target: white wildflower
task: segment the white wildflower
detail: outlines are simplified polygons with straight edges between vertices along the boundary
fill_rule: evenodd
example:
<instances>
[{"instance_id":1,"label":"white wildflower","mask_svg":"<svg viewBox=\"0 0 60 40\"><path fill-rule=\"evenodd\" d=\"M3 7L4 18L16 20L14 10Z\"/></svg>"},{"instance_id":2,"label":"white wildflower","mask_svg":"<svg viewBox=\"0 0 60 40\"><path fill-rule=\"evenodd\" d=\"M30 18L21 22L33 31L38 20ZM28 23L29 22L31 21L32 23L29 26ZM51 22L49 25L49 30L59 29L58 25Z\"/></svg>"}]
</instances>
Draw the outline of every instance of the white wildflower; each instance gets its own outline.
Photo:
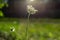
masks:
<instances>
[{"instance_id":1,"label":"white wildflower","mask_svg":"<svg viewBox=\"0 0 60 40\"><path fill-rule=\"evenodd\" d=\"M27 5L27 12L30 14L34 14L39 10L37 10L31 5Z\"/></svg>"}]
</instances>

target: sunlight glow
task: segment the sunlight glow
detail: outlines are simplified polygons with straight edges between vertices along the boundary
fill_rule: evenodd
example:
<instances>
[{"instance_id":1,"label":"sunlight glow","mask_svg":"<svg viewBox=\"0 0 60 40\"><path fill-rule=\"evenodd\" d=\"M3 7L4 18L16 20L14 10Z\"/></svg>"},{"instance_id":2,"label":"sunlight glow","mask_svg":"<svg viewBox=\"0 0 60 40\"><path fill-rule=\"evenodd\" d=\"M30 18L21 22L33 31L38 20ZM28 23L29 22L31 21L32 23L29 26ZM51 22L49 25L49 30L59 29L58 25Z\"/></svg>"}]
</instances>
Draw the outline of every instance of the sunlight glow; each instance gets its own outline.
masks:
<instances>
[{"instance_id":1,"label":"sunlight glow","mask_svg":"<svg viewBox=\"0 0 60 40\"><path fill-rule=\"evenodd\" d=\"M31 2L35 0L30 0Z\"/></svg>"}]
</instances>

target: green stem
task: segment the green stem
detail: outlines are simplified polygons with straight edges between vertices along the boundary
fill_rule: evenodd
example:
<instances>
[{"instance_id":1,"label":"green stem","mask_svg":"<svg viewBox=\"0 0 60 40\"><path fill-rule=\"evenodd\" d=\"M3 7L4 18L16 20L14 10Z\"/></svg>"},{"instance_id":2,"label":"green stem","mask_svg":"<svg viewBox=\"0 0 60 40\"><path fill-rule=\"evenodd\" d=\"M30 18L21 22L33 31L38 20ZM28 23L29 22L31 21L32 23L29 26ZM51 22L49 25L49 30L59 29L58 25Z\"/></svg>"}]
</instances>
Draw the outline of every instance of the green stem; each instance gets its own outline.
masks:
<instances>
[{"instance_id":1,"label":"green stem","mask_svg":"<svg viewBox=\"0 0 60 40\"><path fill-rule=\"evenodd\" d=\"M29 24L29 20L30 14L28 14L27 24L26 31L26 40L28 40L29 39L28 34Z\"/></svg>"}]
</instances>

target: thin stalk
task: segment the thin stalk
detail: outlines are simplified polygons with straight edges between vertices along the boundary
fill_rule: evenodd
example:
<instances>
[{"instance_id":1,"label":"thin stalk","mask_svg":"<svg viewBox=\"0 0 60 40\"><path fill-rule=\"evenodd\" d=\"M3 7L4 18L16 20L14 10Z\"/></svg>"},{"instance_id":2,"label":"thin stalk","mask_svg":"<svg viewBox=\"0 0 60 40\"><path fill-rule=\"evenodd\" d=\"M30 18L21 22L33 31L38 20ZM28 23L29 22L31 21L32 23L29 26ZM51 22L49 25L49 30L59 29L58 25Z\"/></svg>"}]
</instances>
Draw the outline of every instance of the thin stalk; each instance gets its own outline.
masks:
<instances>
[{"instance_id":1,"label":"thin stalk","mask_svg":"<svg viewBox=\"0 0 60 40\"><path fill-rule=\"evenodd\" d=\"M29 20L30 14L28 14L27 24L26 31L26 40L30 39L29 38L28 36L29 32L28 34L29 24Z\"/></svg>"}]
</instances>

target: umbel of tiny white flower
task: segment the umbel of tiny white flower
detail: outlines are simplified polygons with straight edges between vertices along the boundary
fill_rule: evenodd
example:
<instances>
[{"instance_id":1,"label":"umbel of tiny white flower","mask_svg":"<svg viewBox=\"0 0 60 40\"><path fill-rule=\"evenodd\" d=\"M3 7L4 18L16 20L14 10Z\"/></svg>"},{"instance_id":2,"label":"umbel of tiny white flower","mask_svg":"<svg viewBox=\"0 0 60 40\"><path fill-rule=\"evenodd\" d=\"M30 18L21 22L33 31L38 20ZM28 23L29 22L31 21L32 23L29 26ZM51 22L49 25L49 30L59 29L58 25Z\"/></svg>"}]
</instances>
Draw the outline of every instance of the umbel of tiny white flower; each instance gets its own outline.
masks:
<instances>
[{"instance_id":1,"label":"umbel of tiny white flower","mask_svg":"<svg viewBox=\"0 0 60 40\"><path fill-rule=\"evenodd\" d=\"M14 27L10 27L10 31L13 32L15 31L15 28Z\"/></svg>"},{"instance_id":2,"label":"umbel of tiny white flower","mask_svg":"<svg viewBox=\"0 0 60 40\"><path fill-rule=\"evenodd\" d=\"M34 14L39 10L37 10L31 5L27 5L27 12L30 14Z\"/></svg>"}]
</instances>

